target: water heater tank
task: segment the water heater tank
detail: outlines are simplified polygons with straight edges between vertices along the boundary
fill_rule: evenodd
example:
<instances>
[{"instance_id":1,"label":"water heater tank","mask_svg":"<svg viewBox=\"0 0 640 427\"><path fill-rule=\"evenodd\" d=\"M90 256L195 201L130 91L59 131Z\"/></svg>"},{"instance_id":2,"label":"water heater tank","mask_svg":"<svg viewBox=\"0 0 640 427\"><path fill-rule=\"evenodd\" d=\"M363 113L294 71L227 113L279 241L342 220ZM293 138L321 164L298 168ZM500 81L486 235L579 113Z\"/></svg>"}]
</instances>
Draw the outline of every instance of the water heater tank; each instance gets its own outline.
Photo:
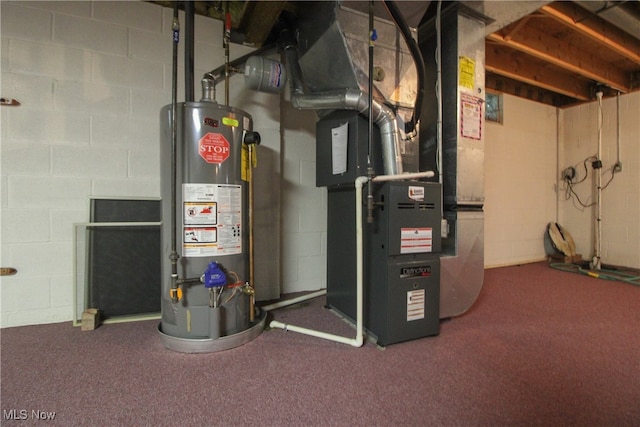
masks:
<instances>
[{"instance_id":1,"label":"water heater tank","mask_svg":"<svg viewBox=\"0 0 640 427\"><path fill-rule=\"evenodd\" d=\"M167 347L188 352L205 352L209 341L241 334L251 328L250 297L245 284L249 279L248 232L248 196L246 176L247 160L243 161L243 141L247 134L253 136L251 116L242 110L206 101L178 103L176 110L176 126L177 138L175 164L176 171L175 206L172 206L172 109L170 104L161 110L161 135L162 255L162 316L160 332ZM181 298L178 302L171 298L172 274L170 262L172 233L175 233ZM202 278L212 262L217 263L228 280L223 286L207 287ZM175 215L175 231L171 226L172 213Z\"/></svg>"}]
</instances>

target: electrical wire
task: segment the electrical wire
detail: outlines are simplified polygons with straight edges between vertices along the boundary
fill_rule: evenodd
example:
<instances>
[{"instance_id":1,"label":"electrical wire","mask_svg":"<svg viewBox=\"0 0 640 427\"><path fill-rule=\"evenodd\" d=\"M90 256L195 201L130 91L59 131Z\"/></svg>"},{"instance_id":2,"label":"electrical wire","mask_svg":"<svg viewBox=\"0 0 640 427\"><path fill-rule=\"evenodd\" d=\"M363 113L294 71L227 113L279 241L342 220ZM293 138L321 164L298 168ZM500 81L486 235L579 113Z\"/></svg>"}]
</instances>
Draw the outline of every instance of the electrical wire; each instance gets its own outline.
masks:
<instances>
[{"instance_id":1,"label":"electrical wire","mask_svg":"<svg viewBox=\"0 0 640 427\"><path fill-rule=\"evenodd\" d=\"M573 195L581 206L586 208L594 206L598 203L594 202L589 204L583 203L578 194L574 191L574 186L583 182L587 179L589 173L589 169L586 162L598 160L597 156L592 155L584 159L582 163L585 172L583 177L579 180L575 181L567 175L563 177L566 186L565 189L565 199L569 200L571 197ZM611 176L604 186L601 187L601 191L607 188L614 178L617 172L614 165L610 168Z\"/></svg>"},{"instance_id":2,"label":"electrical wire","mask_svg":"<svg viewBox=\"0 0 640 427\"><path fill-rule=\"evenodd\" d=\"M568 200L572 197L570 196L573 195L581 206L585 208L591 207L596 205L596 203L594 202L587 204L583 203L579 196L578 195L573 188L574 183L573 183L569 180L565 180L565 181L567 185L566 196L565 196L567 201Z\"/></svg>"},{"instance_id":3,"label":"electrical wire","mask_svg":"<svg viewBox=\"0 0 640 427\"><path fill-rule=\"evenodd\" d=\"M573 195L581 206L585 208L595 206L596 203L587 204L583 202L573 188L574 186L583 182L587 179L589 170L587 164L588 161L593 160L597 160L597 157L592 155L588 157L582 162L585 171L584 175L581 179L574 182L572 177L566 175L564 176L565 188L565 200L569 200L571 197Z\"/></svg>"}]
</instances>

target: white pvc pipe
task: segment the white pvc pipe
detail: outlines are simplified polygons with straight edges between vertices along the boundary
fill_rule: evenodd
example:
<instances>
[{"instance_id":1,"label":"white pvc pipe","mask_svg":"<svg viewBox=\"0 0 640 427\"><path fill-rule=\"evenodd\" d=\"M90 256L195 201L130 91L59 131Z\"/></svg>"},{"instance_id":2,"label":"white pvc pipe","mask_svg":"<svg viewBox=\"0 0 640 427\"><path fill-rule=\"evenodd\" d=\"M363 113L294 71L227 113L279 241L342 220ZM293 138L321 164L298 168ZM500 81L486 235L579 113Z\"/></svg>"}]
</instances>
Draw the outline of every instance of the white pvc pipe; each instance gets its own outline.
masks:
<instances>
[{"instance_id":1,"label":"white pvc pipe","mask_svg":"<svg viewBox=\"0 0 640 427\"><path fill-rule=\"evenodd\" d=\"M278 328L287 331L291 331L346 344L356 347L360 347L364 344L363 309L363 242L362 219L362 189L364 184L368 182L368 177L362 176L355 179L356 199L356 210L355 214L356 226L356 265L357 269L356 276L356 337L353 339L341 336L319 331L287 324L277 321L271 321L269 325L272 328Z\"/></svg>"},{"instance_id":2,"label":"white pvc pipe","mask_svg":"<svg viewBox=\"0 0 640 427\"><path fill-rule=\"evenodd\" d=\"M356 265L357 269L356 276L356 336L354 339L319 331L292 325L285 324L275 320L270 322L269 326L272 328L277 328L304 334L337 342L351 345L355 347L361 347L364 341L363 310L363 253L362 200L362 189L364 185L369 180L367 176L362 176L355 179L356 199L356 210L355 214L356 228ZM373 178L373 181L378 182L409 179L415 179L436 176L432 170L427 172L411 173L392 175L382 175ZM296 302L312 298L319 295L311 294L297 298L303 298ZM276 305L281 303L277 303L262 308L265 310L274 309L270 306ZM326 293L326 291L320 291L319 292Z\"/></svg>"},{"instance_id":3,"label":"white pvc pipe","mask_svg":"<svg viewBox=\"0 0 640 427\"><path fill-rule=\"evenodd\" d=\"M425 171L427 172L407 173L391 175L380 175L373 178L372 181L377 182L382 182L399 180L410 179L428 178L436 176L434 175L436 174L432 171Z\"/></svg>"},{"instance_id":4,"label":"white pvc pipe","mask_svg":"<svg viewBox=\"0 0 640 427\"><path fill-rule=\"evenodd\" d=\"M274 320L270 322L269 326L272 328L278 328L282 329L286 331L290 331L295 332L328 340L351 345L355 347L361 347L363 343L363 339L353 339L320 331L315 330L292 325L285 324Z\"/></svg>"},{"instance_id":5,"label":"white pvc pipe","mask_svg":"<svg viewBox=\"0 0 640 427\"><path fill-rule=\"evenodd\" d=\"M601 232L601 224L602 220L601 216L602 212L602 165L597 169L596 182L596 220L595 253L593 260L593 264L592 268L596 270L601 270L601 241L602 237ZM603 121L602 100L603 92L597 92L598 108L598 135L597 160L601 162L602 142L602 127Z\"/></svg>"},{"instance_id":6,"label":"white pvc pipe","mask_svg":"<svg viewBox=\"0 0 640 427\"><path fill-rule=\"evenodd\" d=\"M288 306L298 303L306 301L326 294L326 288L315 292L297 297L282 301L263 306L260 308L265 311L269 311Z\"/></svg>"}]
</instances>

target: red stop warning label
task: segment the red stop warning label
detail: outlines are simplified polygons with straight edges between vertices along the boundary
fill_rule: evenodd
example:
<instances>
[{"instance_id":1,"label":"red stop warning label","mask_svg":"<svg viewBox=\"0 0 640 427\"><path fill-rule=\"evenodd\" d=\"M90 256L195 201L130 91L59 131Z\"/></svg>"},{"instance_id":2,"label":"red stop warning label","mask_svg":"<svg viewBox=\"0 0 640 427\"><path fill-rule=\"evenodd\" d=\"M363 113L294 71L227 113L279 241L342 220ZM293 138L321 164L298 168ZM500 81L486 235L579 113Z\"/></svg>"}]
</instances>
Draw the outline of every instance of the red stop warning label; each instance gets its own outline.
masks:
<instances>
[{"instance_id":1,"label":"red stop warning label","mask_svg":"<svg viewBox=\"0 0 640 427\"><path fill-rule=\"evenodd\" d=\"M217 133L208 133L199 140L199 154L207 163L220 164L224 162L229 157L230 151L230 146L224 135Z\"/></svg>"}]
</instances>

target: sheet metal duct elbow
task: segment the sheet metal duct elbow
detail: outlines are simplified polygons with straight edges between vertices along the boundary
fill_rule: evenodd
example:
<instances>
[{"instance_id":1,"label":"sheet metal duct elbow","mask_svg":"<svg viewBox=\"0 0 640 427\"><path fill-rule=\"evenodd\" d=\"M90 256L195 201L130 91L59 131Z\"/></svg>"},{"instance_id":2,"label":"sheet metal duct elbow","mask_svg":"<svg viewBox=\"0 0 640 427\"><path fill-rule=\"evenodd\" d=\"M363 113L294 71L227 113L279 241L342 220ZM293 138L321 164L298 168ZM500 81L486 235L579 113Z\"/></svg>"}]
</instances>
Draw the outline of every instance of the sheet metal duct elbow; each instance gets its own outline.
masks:
<instances>
[{"instance_id":1,"label":"sheet metal duct elbow","mask_svg":"<svg viewBox=\"0 0 640 427\"><path fill-rule=\"evenodd\" d=\"M367 93L360 90L348 88L312 94L305 94L301 69L299 64L297 51L294 45L288 43L283 49L284 56L291 87L291 102L295 109L307 109L322 110L343 109L354 110L367 117L370 115L380 131L384 169L384 173L390 175L403 173L400 151L400 138L395 113L388 107L374 100L370 107Z\"/></svg>"},{"instance_id":2,"label":"sheet metal duct elbow","mask_svg":"<svg viewBox=\"0 0 640 427\"><path fill-rule=\"evenodd\" d=\"M384 169L385 174L393 175L402 173L402 159L400 153L400 140L396 116L390 108L374 100L370 109L367 94L361 90L348 89L308 95L292 90L291 103L296 109L313 109L317 110L326 109L345 109L357 111L365 116L371 115L374 122L378 127L380 131Z\"/></svg>"}]
</instances>

